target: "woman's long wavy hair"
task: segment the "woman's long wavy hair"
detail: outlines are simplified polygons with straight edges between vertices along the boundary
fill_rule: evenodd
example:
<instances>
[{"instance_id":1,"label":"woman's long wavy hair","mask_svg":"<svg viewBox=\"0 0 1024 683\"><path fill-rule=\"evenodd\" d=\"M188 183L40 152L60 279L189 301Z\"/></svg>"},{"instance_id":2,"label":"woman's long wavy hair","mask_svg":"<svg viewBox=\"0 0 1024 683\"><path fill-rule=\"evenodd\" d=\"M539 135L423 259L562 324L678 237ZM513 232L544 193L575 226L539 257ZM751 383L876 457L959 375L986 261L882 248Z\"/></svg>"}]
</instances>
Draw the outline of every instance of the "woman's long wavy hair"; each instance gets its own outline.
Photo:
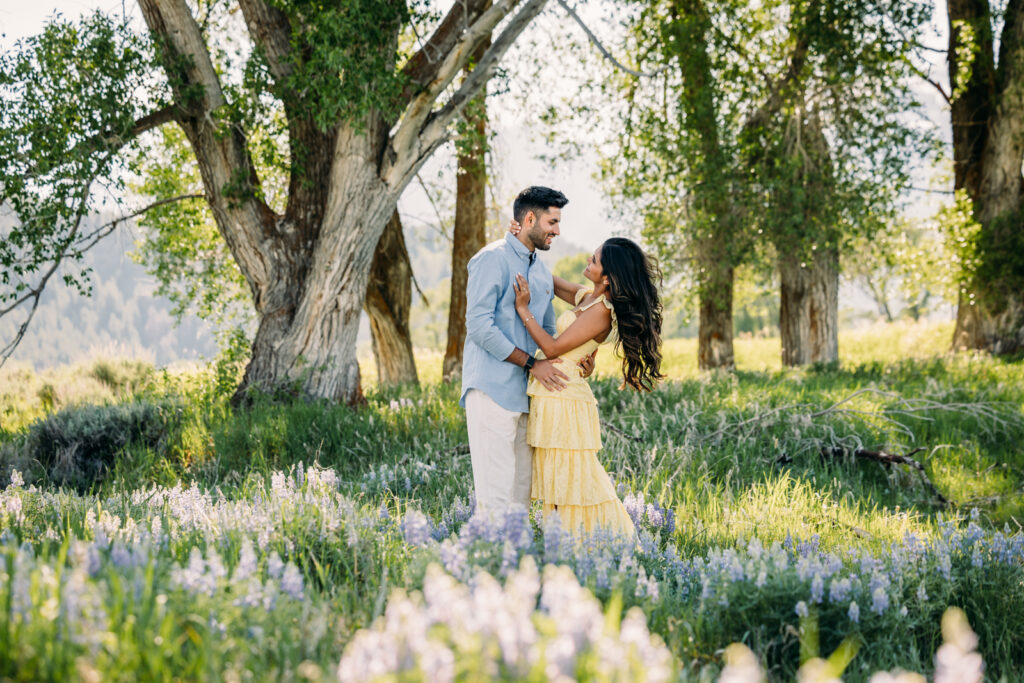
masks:
<instances>
[{"instance_id":1,"label":"woman's long wavy hair","mask_svg":"<svg viewBox=\"0 0 1024 683\"><path fill-rule=\"evenodd\" d=\"M652 391L657 381L665 377L659 372L662 359L661 348L662 308L657 287L661 282L662 274L656 261L644 253L638 245L629 239L614 237L605 241L601 249L600 259L603 272L609 279L608 296L617 317L618 337L617 348L623 355L623 372L625 384L642 391Z\"/></svg>"}]
</instances>

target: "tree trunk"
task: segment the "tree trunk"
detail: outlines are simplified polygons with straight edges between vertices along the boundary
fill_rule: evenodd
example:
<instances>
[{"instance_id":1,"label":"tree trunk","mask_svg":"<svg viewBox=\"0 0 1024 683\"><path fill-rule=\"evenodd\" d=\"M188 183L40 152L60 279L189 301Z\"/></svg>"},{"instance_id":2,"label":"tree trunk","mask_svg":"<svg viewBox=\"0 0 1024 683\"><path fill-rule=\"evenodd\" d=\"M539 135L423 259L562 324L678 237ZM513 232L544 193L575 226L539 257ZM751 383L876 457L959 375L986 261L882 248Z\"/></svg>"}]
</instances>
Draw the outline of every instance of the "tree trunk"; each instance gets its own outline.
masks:
<instances>
[{"instance_id":1,"label":"tree trunk","mask_svg":"<svg viewBox=\"0 0 1024 683\"><path fill-rule=\"evenodd\" d=\"M251 289L259 321L251 359L235 399L243 399L251 388L287 392L353 403L362 399L355 341L376 247L407 183L447 139L452 122L494 73L502 56L544 7L545 0L515 0L491 6L489 0L465 0L455 4L397 75L395 71L404 3L378 3L380 37L355 49L348 44L333 46L351 53L355 68L329 75L328 81L355 79L356 90L378 93L356 107L340 106L336 121L320 120L339 93L296 88L295 71L316 53L297 29L309 18L290 3L239 0L249 35L270 71L272 92L285 107L292 155L288 202L283 216L270 209L251 155L246 131L223 89L204 34L186 0L138 0L174 95L175 113L193 149L216 224ZM459 85L454 85L477 48L501 24L497 37ZM382 331L378 350L383 358L385 341L393 341ZM397 104L387 95L399 83ZM388 115L375 108L389 102ZM342 11L331 20L346 21Z\"/></svg>"},{"instance_id":2,"label":"tree trunk","mask_svg":"<svg viewBox=\"0 0 1024 683\"><path fill-rule=\"evenodd\" d=\"M984 349L996 354L1011 353L1024 349L1024 179L1020 170L1024 156L1024 0L1010 0L1005 9L998 62L996 66L989 3L984 0L950 0L947 6L950 23L949 68L952 90L957 94L951 105L956 190L964 189L972 201L975 218L980 225L976 257L978 264L967 283L968 291L960 296L953 340L953 350ZM964 61L973 65L966 72L959 67ZM964 36L964 27L969 27L972 35Z\"/></svg>"},{"instance_id":3,"label":"tree trunk","mask_svg":"<svg viewBox=\"0 0 1024 683\"><path fill-rule=\"evenodd\" d=\"M734 269L728 262L714 256L717 250L707 250L705 245L701 260L703 275L700 285L699 301L700 309L698 340L698 365L700 370L709 370L718 368L731 369L735 367L733 340L733 299Z\"/></svg>"},{"instance_id":4,"label":"tree trunk","mask_svg":"<svg viewBox=\"0 0 1024 683\"><path fill-rule=\"evenodd\" d=\"M447 334L447 342L442 371L444 381L455 381L461 376L462 362L466 333L466 287L468 279L468 263L471 257L485 245L487 172L486 168L487 132L486 87L466 108L464 115L465 134L457 145L458 157L456 205L452 251L451 288ZM481 47L480 55L490 45L489 41Z\"/></svg>"},{"instance_id":5,"label":"tree trunk","mask_svg":"<svg viewBox=\"0 0 1024 683\"><path fill-rule=\"evenodd\" d=\"M372 346L380 384L390 385L407 383L418 384L418 379L409 327L412 287L412 270L404 239L402 224L396 210L387 224L375 250L364 307L369 317L372 336Z\"/></svg>"},{"instance_id":6,"label":"tree trunk","mask_svg":"<svg viewBox=\"0 0 1024 683\"><path fill-rule=\"evenodd\" d=\"M316 244L296 250L290 261L309 261L301 277L282 272L274 288L298 293L295 309L262 313L250 362L238 392L239 399L251 388L279 390L283 387L293 393L327 398L352 404L363 401L356 352L358 322L364 305L373 256L385 227L395 211L396 197L383 189L373 161L383 146L387 125L379 116L371 115L363 123L361 132L349 126L339 132L337 146L349 152L343 159L336 159L331 172L324 218Z\"/></svg>"},{"instance_id":7,"label":"tree trunk","mask_svg":"<svg viewBox=\"0 0 1024 683\"><path fill-rule=\"evenodd\" d=\"M780 331L782 346L782 362L784 366L796 366L814 363L828 363L838 361L838 297L839 275L838 251L834 249L820 249L815 251L809 267L802 265L800 258L784 252L779 258L780 288Z\"/></svg>"}]
</instances>

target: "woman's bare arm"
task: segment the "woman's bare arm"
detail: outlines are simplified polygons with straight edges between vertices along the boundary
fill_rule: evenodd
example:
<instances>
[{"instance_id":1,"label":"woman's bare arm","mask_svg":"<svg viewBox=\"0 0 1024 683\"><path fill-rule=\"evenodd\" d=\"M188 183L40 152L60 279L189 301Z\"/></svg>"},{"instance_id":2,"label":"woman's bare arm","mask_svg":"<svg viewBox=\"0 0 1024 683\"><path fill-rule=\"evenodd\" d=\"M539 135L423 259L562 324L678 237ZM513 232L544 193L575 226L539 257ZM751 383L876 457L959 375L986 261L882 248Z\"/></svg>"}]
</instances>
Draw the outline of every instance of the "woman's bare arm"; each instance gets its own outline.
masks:
<instances>
[{"instance_id":1,"label":"woman's bare arm","mask_svg":"<svg viewBox=\"0 0 1024 683\"><path fill-rule=\"evenodd\" d=\"M577 302L575 298L579 290L584 289L583 285L574 283L557 276L553 276L553 282L554 292L556 296L571 305L575 306Z\"/></svg>"},{"instance_id":2,"label":"woman's bare arm","mask_svg":"<svg viewBox=\"0 0 1024 683\"><path fill-rule=\"evenodd\" d=\"M530 312L528 306L530 296L527 282L522 275L516 274L516 310L531 336L548 358L554 358L583 344L592 339L604 339L611 328L611 312L604 306L593 306L582 312L570 326L556 338L547 333L541 324Z\"/></svg>"}]
</instances>

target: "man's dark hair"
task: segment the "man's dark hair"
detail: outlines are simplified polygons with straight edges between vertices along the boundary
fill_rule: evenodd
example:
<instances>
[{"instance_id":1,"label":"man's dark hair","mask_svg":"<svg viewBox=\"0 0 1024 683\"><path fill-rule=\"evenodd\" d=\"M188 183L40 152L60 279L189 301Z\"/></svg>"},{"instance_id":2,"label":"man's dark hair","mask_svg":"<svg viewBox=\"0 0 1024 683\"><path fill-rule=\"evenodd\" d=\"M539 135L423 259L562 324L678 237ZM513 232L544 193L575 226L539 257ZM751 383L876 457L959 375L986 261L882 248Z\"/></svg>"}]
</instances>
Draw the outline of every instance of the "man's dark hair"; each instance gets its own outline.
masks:
<instances>
[{"instance_id":1,"label":"man's dark hair","mask_svg":"<svg viewBox=\"0 0 1024 683\"><path fill-rule=\"evenodd\" d=\"M568 199L559 191L544 186L530 186L519 193L514 202L513 209L514 220L521 223L527 212L532 211L538 216L552 207L562 208L568 203Z\"/></svg>"}]
</instances>

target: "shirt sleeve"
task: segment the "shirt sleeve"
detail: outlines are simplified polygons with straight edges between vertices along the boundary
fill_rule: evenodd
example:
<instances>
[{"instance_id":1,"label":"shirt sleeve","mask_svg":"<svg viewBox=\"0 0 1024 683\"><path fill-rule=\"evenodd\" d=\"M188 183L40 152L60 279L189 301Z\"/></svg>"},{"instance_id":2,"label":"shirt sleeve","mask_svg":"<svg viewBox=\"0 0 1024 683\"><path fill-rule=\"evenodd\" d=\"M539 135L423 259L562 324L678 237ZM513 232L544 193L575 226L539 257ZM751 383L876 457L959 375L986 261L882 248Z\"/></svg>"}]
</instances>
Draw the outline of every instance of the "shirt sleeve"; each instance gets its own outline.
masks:
<instances>
[{"instance_id":1,"label":"shirt sleeve","mask_svg":"<svg viewBox=\"0 0 1024 683\"><path fill-rule=\"evenodd\" d=\"M495 324L495 310L504 285L504 269L499 261L501 255L482 254L480 258L473 258L468 266L466 327L467 338L475 343L497 359L503 361L511 354L516 347Z\"/></svg>"},{"instance_id":2,"label":"shirt sleeve","mask_svg":"<svg viewBox=\"0 0 1024 683\"><path fill-rule=\"evenodd\" d=\"M548 334L555 337L556 331L556 317L553 305L553 299L548 301L543 320L543 327Z\"/></svg>"}]
</instances>

